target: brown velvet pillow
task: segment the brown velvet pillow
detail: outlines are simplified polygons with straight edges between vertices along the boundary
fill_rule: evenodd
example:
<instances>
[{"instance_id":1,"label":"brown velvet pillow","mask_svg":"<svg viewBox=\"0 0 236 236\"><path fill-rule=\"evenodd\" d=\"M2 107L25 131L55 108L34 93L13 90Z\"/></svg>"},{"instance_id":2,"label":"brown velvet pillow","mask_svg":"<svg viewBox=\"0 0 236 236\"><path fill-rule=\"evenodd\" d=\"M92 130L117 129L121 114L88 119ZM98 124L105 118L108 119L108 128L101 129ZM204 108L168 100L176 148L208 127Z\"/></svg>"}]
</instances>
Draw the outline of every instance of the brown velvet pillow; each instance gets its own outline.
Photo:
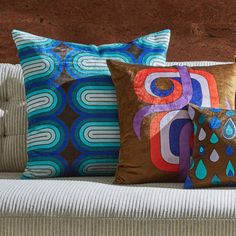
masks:
<instances>
[{"instance_id":1,"label":"brown velvet pillow","mask_svg":"<svg viewBox=\"0 0 236 236\"><path fill-rule=\"evenodd\" d=\"M193 138L193 127L187 111L187 106L190 102L198 106L230 108L234 106L236 71L236 64L230 65L194 68L189 68L181 66L177 67L150 67L139 65L127 64L115 61L108 60L108 64L116 90L118 102L121 145L119 160L116 174L115 183L126 184L152 182L184 182L189 166L189 161L191 154L191 146Z\"/></svg>"},{"instance_id":2,"label":"brown velvet pillow","mask_svg":"<svg viewBox=\"0 0 236 236\"><path fill-rule=\"evenodd\" d=\"M231 186L236 184L236 161L235 157L236 151L236 114L235 110L230 110L206 108L202 108L192 105L189 108L189 113L194 125L194 148L189 172L185 182L185 188L215 187L222 186Z\"/></svg>"}]
</instances>

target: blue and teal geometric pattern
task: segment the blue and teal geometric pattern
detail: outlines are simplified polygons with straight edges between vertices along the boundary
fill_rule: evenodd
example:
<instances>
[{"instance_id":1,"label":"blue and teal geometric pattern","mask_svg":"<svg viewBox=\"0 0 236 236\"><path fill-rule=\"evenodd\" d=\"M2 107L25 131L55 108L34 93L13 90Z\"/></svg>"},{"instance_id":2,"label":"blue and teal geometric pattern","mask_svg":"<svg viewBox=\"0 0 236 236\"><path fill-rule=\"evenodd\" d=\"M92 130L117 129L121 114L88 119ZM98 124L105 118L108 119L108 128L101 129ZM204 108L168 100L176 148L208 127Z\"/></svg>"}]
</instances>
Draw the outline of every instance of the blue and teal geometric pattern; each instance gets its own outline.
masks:
<instances>
[{"instance_id":1,"label":"blue and teal geometric pattern","mask_svg":"<svg viewBox=\"0 0 236 236\"><path fill-rule=\"evenodd\" d=\"M28 162L22 178L40 178L64 176L83 176L106 175L114 175L119 153L120 141L120 133L118 121L116 94L106 62L107 59L117 60L129 63L137 63L146 65L159 66L165 65L170 36L170 30L165 30L138 38L129 43L116 43L97 46L93 45L87 45L64 42L34 35L13 29L12 35L17 47L21 66L22 66L25 83L28 119L28 136L27 140Z\"/></svg>"}]
</instances>

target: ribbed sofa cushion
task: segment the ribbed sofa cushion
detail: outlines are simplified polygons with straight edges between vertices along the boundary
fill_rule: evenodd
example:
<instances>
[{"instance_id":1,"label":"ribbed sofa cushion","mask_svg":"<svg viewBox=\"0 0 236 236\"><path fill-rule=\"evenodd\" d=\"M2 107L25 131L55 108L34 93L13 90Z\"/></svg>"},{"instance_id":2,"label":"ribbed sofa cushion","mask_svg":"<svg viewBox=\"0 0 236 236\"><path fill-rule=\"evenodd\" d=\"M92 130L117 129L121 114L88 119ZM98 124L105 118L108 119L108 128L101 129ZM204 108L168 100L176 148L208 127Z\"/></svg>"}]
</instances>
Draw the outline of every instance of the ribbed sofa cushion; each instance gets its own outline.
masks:
<instances>
[{"instance_id":1,"label":"ribbed sofa cushion","mask_svg":"<svg viewBox=\"0 0 236 236\"><path fill-rule=\"evenodd\" d=\"M0 171L23 171L24 169L27 158L26 147L26 124L27 120L26 117L25 94L23 83L23 78L22 71L20 65L0 64Z\"/></svg>"},{"instance_id":2,"label":"ribbed sofa cushion","mask_svg":"<svg viewBox=\"0 0 236 236\"><path fill-rule=\"evenodd\" d=\"M131 235L135 236L174 235L180 236L189 235L235 235L236 225L236 192L235 188L229 190L225 189L211 190L183 190L181 184L157 184L122 186L111 185L113 178L109 177L82 177L69 180L22 180L0 179L0 235L7 236L14 235L23 236L45 236L50 235L65 236L106 236L110 235L115 236L121 235L126 236Z\"/></svg>"}]
</instances>

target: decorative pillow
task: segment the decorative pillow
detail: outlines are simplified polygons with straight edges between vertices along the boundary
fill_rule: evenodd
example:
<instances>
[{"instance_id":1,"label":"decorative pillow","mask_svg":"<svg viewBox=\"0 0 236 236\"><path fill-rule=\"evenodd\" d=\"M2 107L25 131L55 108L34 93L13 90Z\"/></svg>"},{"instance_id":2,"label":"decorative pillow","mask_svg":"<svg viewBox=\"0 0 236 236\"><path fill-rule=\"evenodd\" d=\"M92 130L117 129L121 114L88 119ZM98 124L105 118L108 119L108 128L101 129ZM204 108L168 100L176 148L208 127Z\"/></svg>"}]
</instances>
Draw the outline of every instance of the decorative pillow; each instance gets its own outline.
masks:
<instances>
[{"instance_id":1,"label":"decorative pillow","mask_svg":"<svg viewBox=\"0 0 236 236\"><path fill-rule=\"evenodd\" d=\"M17 47L25 81L29 127L28 131L27 148L29 159L23 177L28 178L34 178L64 176L93 175L111 175L115 173L120 143L115 90L110 77L110 73L106 64L106 59L111 58L125 62L140 63L151 65L164 65L170 36L170 30L166 30L141 37L127 44L118 43L98 46L69 43L42 37L19 31L13 30L13 37Z\"/></svg>"},{"instance_id":2,"label":"decorative pillow","mask_svg":"<svg viewBox=\"0 0 236 236\"><path fill-rule=\"evenodd\" d=\"M185 188L217 187L218 186L231 186L236 184L236 177L235 173L236 169L236 162L235 158L236 148L236 110L229 110L209 108L200 108L191 104L189 107L189 115L193 122L194 128L194 146L190 169L185 182Z\"/></svg>"},{"instance_id":3,"label":"decorative pillow","mask_svg":"<svg viewBox=\"0 0 236 236\"><path fill-rule=\"evenodd\" d=\"M107 61L112 74L112 78L116 88L118 102L121 143L119 162L116 175L115 183L125 184L164 181L184 181L189 167L189 159L191 155L191 145L193 137L193 128L191 120L189 118L186 105L190 102L199 106L214 107L234 107L236 68L236 64L230 65L194 68L188 68L183 66L166 68L144 66L127 64L115 61Z\"/></svg>"}]
</instances>

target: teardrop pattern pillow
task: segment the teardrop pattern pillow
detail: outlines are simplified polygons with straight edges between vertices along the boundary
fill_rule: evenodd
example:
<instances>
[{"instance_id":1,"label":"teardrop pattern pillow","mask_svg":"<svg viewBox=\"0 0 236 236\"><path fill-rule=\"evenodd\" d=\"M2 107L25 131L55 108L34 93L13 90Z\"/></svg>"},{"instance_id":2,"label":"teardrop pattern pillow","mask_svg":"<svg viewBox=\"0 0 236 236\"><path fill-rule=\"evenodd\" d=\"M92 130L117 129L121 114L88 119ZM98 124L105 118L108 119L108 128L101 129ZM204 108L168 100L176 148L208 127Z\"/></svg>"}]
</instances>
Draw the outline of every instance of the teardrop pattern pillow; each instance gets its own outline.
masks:
<instances>
[{"instance_id":1,"label":"teardrop pattern pillow","mask_svg":"<svg viewBox=\"0 0 236 236\"><path fill-rule=\"evenodd\" d=\"M236 162L235 158L236 150L236 110L230 110L207 108L200 108L191 104L188 110L191 119L192 119L194 126L194 148L189 172L185 182L185 188L201 188L205 187L236 186Z\"/></svg>"},{"instance_id":2,"label":"teardrop pattern pillow","mask_svg":"<svg viewBox=\"0 0 236 236\"><path fill-rule=\"evenodd\" d=\"M149 65L165 65L166 55L170 37L170 30L165 30L138 38L129 43L119 43L96 46L64 42L34 35L20 31L14 30L12 34L17 47L18 53L24 76L26 92L27 108L29 125L27 142L28 160L27 166L22 178L41 178L46 177L92 175L113 175L118 161L118 155L120 144L120 135L117 114L117 106L115 90L106 63L106 59L112 58L123 62L138 63Z\"/></svg>"}]
</instances>

